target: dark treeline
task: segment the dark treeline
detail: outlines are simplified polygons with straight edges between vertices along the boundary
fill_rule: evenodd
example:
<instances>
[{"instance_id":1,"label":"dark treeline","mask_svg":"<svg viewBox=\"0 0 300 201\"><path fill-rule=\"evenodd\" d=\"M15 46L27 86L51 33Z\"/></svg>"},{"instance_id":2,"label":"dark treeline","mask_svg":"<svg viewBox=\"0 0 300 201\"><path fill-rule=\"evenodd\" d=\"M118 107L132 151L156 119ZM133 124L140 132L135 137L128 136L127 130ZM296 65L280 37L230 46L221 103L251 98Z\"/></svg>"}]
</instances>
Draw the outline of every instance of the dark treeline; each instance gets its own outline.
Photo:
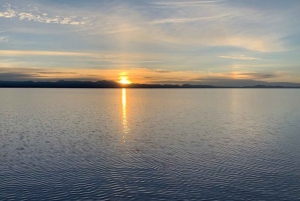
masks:
<instances>
[{"instance_id":1,"label":"dark treeline","mask_svg":"<svg viewBox=\"0 0 300 201\"><path fill-rule=\"evenodd\" d=\"M181 88L300 88L300 87L273 86L261 85L241 87L226 87L206 85L195 85L185 84L181 85L173 84L135 84L125 85L112 81L108 81L102 80L104 81L98 81L94 82L90 81L58 81L54 82L36 81L0 81L0 88L126 88Z\"/></svg>"},{"instance_id":2,"label":"dark treeline","mask_svg":"<svg viewBox=\"0 0 300 201\"><path fill-rule=\"evenodd\" d=\"M104 81L98 81L94 82L90 81L64 81L50 82L36 81L38 82L30 81L0 81L0 87L5 88L125 88L123 87L130 88L214 88L213 86L205 85L190 85L186 84L181 86L182 85L162 84L134 84L126 85L122 84L112 81L108 81L102 80Z\"/></svg>"}]
</instances>

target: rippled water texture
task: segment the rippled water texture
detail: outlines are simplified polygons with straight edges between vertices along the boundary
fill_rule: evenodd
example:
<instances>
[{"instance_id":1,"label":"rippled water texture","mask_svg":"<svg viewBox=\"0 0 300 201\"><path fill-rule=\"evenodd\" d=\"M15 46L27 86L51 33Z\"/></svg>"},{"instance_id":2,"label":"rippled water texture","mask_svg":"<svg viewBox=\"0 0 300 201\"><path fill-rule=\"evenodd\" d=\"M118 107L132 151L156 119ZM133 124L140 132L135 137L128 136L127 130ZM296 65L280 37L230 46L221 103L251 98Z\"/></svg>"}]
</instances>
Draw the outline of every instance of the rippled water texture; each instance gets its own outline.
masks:
<instances>
[{"instance_id":1,"label":"rippled water texture","mask_svg":"<svg viewBox=\"0 0 300 201\"><path fill-rule=\"evenodd\" d=\"M198 200L220 200L224 201L249 200L291 201L300 199L300 90L276 89L122 89L0 89L0 200Z\"/></svg>"}]
</instances>

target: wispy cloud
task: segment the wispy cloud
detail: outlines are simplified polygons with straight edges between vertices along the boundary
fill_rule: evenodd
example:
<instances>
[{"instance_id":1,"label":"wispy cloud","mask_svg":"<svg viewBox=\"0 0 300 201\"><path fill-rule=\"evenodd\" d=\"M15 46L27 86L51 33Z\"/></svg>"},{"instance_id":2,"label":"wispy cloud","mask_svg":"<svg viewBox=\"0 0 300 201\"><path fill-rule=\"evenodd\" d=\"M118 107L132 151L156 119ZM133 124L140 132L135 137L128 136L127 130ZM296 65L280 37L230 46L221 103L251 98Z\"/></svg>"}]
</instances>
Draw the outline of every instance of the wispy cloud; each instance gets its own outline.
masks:
<instances>
[{"instance_id":1,"label":"wispy cloud","mask_svg":"<svg viewBox=\"0 0 300 201\"><path fill-rule=\"evenodd\" d=\"M156 5L165 6L165 8L151 8L163 13L155 17L146 15L138 8L122 2L107 4L97 10L93 9L86 11L75 8L59 11L52 7L38 6L25 11L7 4L5 9L0 16L14 18L25 21L32 21L49 24L49 23L73 25L83 25L81 26L75 26L85 40L93 40L93 43L103 43L104 41L97 36L103 35L113 41L116 46L124 46L124 43L128 44L139 43L142 45L151 43L157 45L162 46L170 44L197 46L229 46L238 47L250 50L265 52L286 50L286 48L281 40L285 36L283 33L273 30L277 28L268 23L271 15L263 15L259 12L255 10L247 8L235 8L223 1L160 1L149 4ZM208 4L214 4L215 6L208 8L195 8L194 5L205 5ZM277 15L271 18L278 19ZM40 32L34 30L34 34ZM96 37L88 37L92 35Z\"/></svg>"},{"instance_id":2,"label":"wispy cloud","mask_svg":"<svg viewBox=\"0 0 300 201\"><path fill-rule=\"evenodd\" d=\"M10 29L8 30L1 30L0 33L5 33L10 32L16 30L14 29Z\"/></svg>"},{"instance_id":3,"label":"wispy cloud","mask_svg":"<svg viewBox=\"0 0 300 201\"><path fill-rule=\"evenodd\" d=\"M85 53L79 52L69 52L51 51L41 51L23 50L0 50L0 55L17 56L26 56L30 55L37 56L86 56L90 57L92 56L96 56L96 54Z\"/></svg>"},{"instance_id":4,"label":"wispy cloud","mask_svg":"<svg viewBox=\"0 0 300 201\"><path fill-rule=\"evenodd\" d=\"M27 65L31 63L32 65L37 66L39 63L34 59L27 61L26 58L33 57L33 58L48 57L55 57L54 63L57 63L59 66L59 62L63 61L85 67L86 68L98 67L103 66L110 67L114 66L115 68L128 66L151 65L158 64L164 62L165 57L161 55L155 54L132 53L112 52L73 52L51 51L45 51L23 50L0 50L0 57L7 58L5 57L14 58L19 61L23 61L25 59L24 63L16 62L9 60L0 60L0 67L17 67L24 66L25 62ZM51 61L46 63L50 65ZM64 67L71 67L69 66L61 66Z\"/></svg>"},{"instance_id":5,"label":"wispy cloud","mask_svg":"<svg viewBox=\"0 0 300 201\"><path fill-rule=\"evenodd\" d=\"M54 23L58 24L79 25L83 25L87 23L88 19L83 17L71 16L52 16L45 12L41 12L37 7L33 7L35 8L28 11L22 11L25 9L20 9L16 7L14 7L10 4L7 3L3 5L3 10L1 11L0 9L0 18L15 18L21 20L27 21L31 21L43 23Z\"/></svg>"},{"instance_id":6,"label":"wispy cloud","mask_svg":"<svg viewBox=\"0 0 300 201\"><path fill-rule=\"evenodd\" d=\"M274 78L278 78L283 76L285 75L281 72L225 72L223 73L204 73L200 76L194 79L196 81L204 81L211 80L209 81L218 80L266 80Z\"/></svg>"},{"instance_id":7,"label":"wispy cloud","mask_svg":"<svg viewBox=\"0 0 300 201\"><path fill-rule=\"evenodd\" d=\"M95 14L97 19L103 19L93 22L94 26L86 27L87 33L97 35L110 35L107 37L114 37L121 45L124 40L128 45L130 42L159 44L161 46L170 44L195 46L232 47L237 47L254 51L267 52L273 52L282 51L287 49L281 39L285 36L281 31L274 32L278 28L273 26L275 23L269 23L272 14L274 20L281 20L272 13L265 15L258 11L248 8L236 8L229 4L218 1L201 1L181 2L183 1L167 2L156 2L151 4L166 5L166 8L151 8L156 12L163 13L154 17L145 15L139 10L124 4L118 7L111 9L109 13ZM217 5L209 8L196 8L192 6L187 7L184 5L202 5L209 3L213 3ZM167 7L167 5L176 5L176 8L171 6Z\"/></svg>"},{"instance_id":8,"label":"wispy cloud","mask_svg":"<svg viewBox=\"0 0 300 201\"><path fill-rule=\"evenodd\" d=\"M134 59L148 58L159 57L163 57L163 55L155 54L132 53L125 53L111 52L107 52L103 53L103 52L98 53L92 52L72 52L52 51L44 51L24 50L0 50L0 55L19 56L25 55L48 56L78 56L87 57L108 58L126 58L126 57ZM143 62L158 62L157 60L153 61L149 60L147 60Z\"/></svg>"},{"instance_id":9,"label":"wispy cloud","mask_svg":"<svg viewBox=\"0 0 300 201\"><path fill-rule=\"evenodd\" d=\"M237 55L235 56L220 56L218 57L227 59L240 60L250 60L248 61L255 60L261 60L263 59L253 57L249 57L244 55Z\"/></svg>"},{"instance_id":10,"label":"wispy cloud","mask_svg":"<svg viewBox=\"0 0 300 201\"><path fill-rule=\"evenodd\" d=\"M195 18L170 18L166 19L156 20L150 23L153 24L159 24L176 23L187 23L199 21L205 20L209 20L225 17L225 15L220 15L216 16L203 17Z\"/></svg>"},{"instance_id":11,"label":"wispy cloud","mask_svg":"<svg viewBox=\"0 0 300 201\"><path fill-rule=\"evenodd\" d=\"M240 79L253 79L257 80L266 79L278 77L282 76L283 75L276 73L258 73L254 72L256 73L240 73L236 74L238 75Z\"/></svg>"},{"instance_id":12,"label":"wispy cloud","mask_svg":"<svg viewBox=\"0 0 300 201\"><path fill-rule=\"evenodd\" d=\"M0 69L0 80L5 81L26 81L30 80L39 81L47 81L68 80L80 80L84 81L85 80L100 80L102 77L99 76L99 72L95 71L84 70L78 71L76 72L63 69L59 70L61 71L56 71L51 69L37 68L4 68Z\"/></svg>"},{"instance_id":13,"label":"wispy cloud","mask_svg":"<svg viewBox=\"0 0 300 201\"><path fill-rule=\"evenodd\" d=\"M6 36L0 36L0 42L7 42L8 41L8 37Z\"/></svg>"},{"instance_id":14,"label":"wispy cloud","mask_svg":"<svg viewBox=\"0 0 300 201\"><path fill-rule=\"evenodd\" d=\"M154 2L153 5L159 6L176 7L183 7L206 6L214 5L216 3L223 2L220 0L202 0L198 1L166 1Z\"/></svg>"}]
</instances>

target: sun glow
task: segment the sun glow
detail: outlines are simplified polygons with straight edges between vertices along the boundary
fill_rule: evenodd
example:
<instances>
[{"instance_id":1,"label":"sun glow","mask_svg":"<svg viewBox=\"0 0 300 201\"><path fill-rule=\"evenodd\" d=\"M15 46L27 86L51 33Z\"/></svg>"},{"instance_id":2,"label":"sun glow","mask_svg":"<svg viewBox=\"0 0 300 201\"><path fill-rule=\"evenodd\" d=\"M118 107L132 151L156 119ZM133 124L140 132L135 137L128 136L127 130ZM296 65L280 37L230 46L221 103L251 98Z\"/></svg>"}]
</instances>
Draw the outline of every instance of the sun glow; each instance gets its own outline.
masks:
<instances>
[{"instance_id":1,"label":"sun glow","mask_svg":"<svg viewBox=\"0 0 300 201\"><path fill-rule=\"evenodd\" d=\"M131 81L128 80L128 77L124 76L122 76L119 82L119 83L124 84L131 84Z\"/></svg>"}]
</instances>

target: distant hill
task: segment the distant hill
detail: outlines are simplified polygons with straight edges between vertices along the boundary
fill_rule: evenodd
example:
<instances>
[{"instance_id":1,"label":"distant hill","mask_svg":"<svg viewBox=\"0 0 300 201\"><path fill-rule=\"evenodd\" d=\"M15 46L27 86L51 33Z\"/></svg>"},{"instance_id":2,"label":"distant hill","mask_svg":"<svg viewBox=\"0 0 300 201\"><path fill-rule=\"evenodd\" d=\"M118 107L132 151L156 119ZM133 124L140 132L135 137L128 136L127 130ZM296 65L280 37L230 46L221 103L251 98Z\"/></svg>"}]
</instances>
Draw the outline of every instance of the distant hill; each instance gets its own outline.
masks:
<instances>
[{"instance_id":1,"label":"distant hill","mask_svg":"<svg viewBox=\"0 0 300 201\"><path fill-rule=\"evenodd\" d=\"M258 85L250 86L232 87L228 86L224 87L224 86L201 85L197 85L185 84L181 85L177 84L138 84L136 83L127 85L123 85L119 83L112 81L108 81L104 80L100 81L66 81L63 80L54 82L42 81L0 81L0 88L300 88L300 84L298 85L288 86L274 85L274 83L270 83L270 85Z\"/></svg>"}]
</instances>

